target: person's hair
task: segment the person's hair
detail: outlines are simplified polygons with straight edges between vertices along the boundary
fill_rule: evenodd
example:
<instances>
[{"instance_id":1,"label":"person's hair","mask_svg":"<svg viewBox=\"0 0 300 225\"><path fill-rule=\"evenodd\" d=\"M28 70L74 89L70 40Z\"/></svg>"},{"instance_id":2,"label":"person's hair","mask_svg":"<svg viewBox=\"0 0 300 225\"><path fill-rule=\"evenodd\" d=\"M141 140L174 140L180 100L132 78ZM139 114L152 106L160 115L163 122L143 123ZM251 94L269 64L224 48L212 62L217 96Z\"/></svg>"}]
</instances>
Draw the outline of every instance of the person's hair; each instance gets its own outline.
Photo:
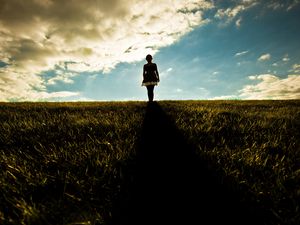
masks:
<instances>
[{"instance_id":1,"label":"person's hair","mask_svg":"<svg viewBox=\"0 0 300 225\"><path fill-rule=\"evenodd\" d=\"M149 53L146 57L147 62L148 61L152 60L152 57Z\"/></svg>"}]
</instances>

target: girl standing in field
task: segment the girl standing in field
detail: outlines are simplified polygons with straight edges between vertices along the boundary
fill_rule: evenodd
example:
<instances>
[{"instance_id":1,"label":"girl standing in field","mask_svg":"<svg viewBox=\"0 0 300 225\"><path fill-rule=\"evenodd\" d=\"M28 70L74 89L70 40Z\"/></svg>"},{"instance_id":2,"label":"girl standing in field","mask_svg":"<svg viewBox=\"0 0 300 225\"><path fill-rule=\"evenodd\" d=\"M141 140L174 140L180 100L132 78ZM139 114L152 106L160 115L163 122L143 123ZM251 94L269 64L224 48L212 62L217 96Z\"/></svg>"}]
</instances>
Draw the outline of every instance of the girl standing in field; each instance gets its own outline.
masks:
<instances>
[{"instance_id":1,"label":"girl standing in field","mask_svg":"<svg viewBox=\"0 0 300 225\"><path fill-rule=\"evenodd\" d=\"M154 97L154 86L157 85L158 85L159 79L159 74L157 69L157 65L154 63L152 63L152 56L148 54L146 57L146 59L148 63L143 66L143 79L142 86L146 86L148 94L148 98L149 102L152 102Z\"/></svg>"}]
</instances>

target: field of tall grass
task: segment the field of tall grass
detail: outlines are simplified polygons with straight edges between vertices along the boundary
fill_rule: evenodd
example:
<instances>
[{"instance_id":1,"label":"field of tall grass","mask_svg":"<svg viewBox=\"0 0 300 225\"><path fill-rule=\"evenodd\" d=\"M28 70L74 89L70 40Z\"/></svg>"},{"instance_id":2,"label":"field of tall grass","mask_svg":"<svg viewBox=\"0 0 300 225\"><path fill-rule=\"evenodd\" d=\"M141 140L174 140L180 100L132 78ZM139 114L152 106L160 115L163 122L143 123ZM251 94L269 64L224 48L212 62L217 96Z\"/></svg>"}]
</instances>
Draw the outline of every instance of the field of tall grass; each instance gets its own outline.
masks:
<instances>
[{"instance_id":1,"label":"field of tall grass","mask_svg":"<svg viewBox=\"0 0 300 225\"><path fill-rule=\"evenodd\" d=\"M122 163L134 156L136 140L141 129L145 105L137 103L19 103L0 104L0 166L1 170L0 181L0 200L1 204L0 221L15 224L71 224L76 222L105 224L111 217L112 202L118 195L120 187L121 175L119 169Z\"/></svg>"},{"instance_id":2,"label":"field of tall grass","mask_svg":"<svg viewBox=\"0 0 300 225\"><path fill-rule=\"evenodd\" d=\"M300 105L300 101L189 101L179 102L166 102L161 104L164 109L174 120L177 126L191 143L196 147L199 157L207 159L213 167L221 173L225 183L229 184L233 189L247 193L247 197L261 205L272 213L276 217L279 224L300 224L300 218Z\"/></svg>"},{"instance_id":3,"label":"field of tall grass","mask_svg":"<svg viewBox=\"0 0 300 225\"><path fill-rule=\"evenodd\" d=\"M99 102L79 103L0 103L0 224L111 224L113 205L119 199L123 182L130 182L127 171L125 176L123 168L135 161L137 146L142 130L147 106L146 102ZM158 103L191 145L195 147L197 156L208 162L209 166L219 174L224 184L233 190L245 193L245 201L256 202L271 212L275 219L268 224L298 224L300 220L299 204L300 196L300 101L162 101Z\"/></svg>"}]
</instances>

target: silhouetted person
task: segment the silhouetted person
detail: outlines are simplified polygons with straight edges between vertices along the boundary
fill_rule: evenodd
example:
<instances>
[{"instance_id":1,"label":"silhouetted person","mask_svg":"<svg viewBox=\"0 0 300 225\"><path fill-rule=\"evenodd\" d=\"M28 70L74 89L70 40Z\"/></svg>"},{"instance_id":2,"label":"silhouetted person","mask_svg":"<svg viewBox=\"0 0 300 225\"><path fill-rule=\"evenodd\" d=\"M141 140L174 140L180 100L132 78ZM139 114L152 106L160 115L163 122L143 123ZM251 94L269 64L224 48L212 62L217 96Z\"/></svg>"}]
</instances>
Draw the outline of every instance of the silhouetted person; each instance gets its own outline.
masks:
<instances>
[{"instance_id":1,"label":"silhouetted person","mask_svg":"<svg viewBox=\"0 0 300 225\"><path fill-rule=\"evenodd\" d=\"M160 80L159 79L159 74L157 69L157 65L154 63L152 63L152 56L148 54L146 57L146 59L148 63L144 65L143 70L143 79L142 86L146 86L148 94L148 98L149 102L152 102L154 97L154 86L157 85Z\"/></svg>"}]
</instances>

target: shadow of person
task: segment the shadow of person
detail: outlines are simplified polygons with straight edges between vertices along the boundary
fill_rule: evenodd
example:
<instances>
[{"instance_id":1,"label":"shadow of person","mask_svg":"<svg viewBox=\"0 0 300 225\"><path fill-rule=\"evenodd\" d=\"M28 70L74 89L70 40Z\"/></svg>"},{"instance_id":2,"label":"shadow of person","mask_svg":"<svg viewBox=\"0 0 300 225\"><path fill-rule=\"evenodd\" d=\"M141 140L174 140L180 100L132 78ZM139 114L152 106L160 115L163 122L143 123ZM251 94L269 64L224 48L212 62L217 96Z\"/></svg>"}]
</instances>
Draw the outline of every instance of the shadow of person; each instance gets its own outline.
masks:
<instances>
[{"instance_id":1,"label":"shadow of person","mask_svg":"<svg viewBox=\"0 0 300 225\"><path fill-rule=\"evenodd\" d=\"M128 194L119 212L116 224L128 225L167 224L184 224L188 225L199 224L221 224L225 223L232 224L262 224L264 221L256 221L254 215L240 203L238 196L227 190L218 182L214 173L209 171L204 162L200 160L193 150L193 147L189 145L173 123L163 111L157 102L148 103L144 120L142 133L139 142L134 169L133 176L128 187Z\"/></svg>"}]
</instances>

